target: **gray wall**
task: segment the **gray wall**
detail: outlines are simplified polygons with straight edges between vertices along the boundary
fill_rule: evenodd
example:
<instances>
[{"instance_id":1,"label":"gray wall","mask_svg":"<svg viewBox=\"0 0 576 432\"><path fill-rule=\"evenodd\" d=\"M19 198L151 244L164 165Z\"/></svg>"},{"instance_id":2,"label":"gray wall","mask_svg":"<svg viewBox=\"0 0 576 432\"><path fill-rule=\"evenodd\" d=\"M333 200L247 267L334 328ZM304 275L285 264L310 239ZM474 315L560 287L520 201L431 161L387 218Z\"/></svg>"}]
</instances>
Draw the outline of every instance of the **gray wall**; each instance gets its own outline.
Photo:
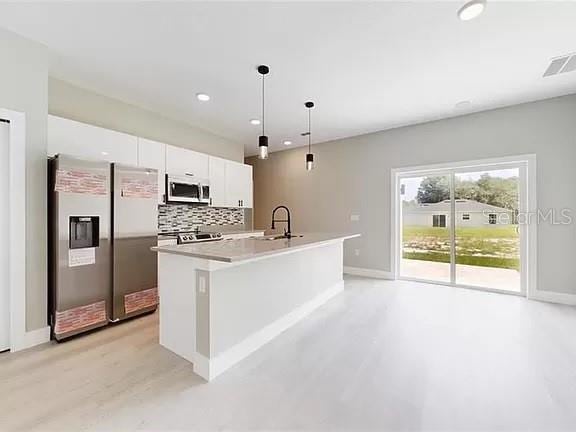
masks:
<instances>
[{"instance_id":1,"label":"gray wall","mask_svg":"<svg viewBox=\"0 0 576 432\"><path fill-rule=\"evenodd\" d=\"M537 196L539 209L576 209L576 95L542 101L334 141L313 146L318 168L309 173L304 170L305 147L274 153L265 162L250 157L246 161L254 166L254 228L269 228L271 210L276 204L287 204L292 210L294 231L317 231L360 232L363 237L348 241L345 248L345 265L364 268L390 271L390 194L391 169L395 168L532 153L537 155ZM546 222L538 225L538 289L566 293L576 293L576 225L553 225ZM360 214L360 222L350 222L351 214ZM354 249L360 249L360 256L355 256Z\"/></svg>"},{"instance_id":2,"label":"gray wall","mask_svg":"<svg viewBox=\"0 0 576 432\"><path fill-rule=\"evenodd\" d=\"M46 288L46 241L46 147L47 125L47 93L48 59L45 47L22 38L10 32L0 29L0 107L25 113L26 117L26 239L22 239L26 244L26 326L28 331L46 326L47 293Z\"/></svg>"},{"instance_id":3,"label":"gray wall","mask_svg":"<svg viewBox=\"0 0 576 432\"><path fill-rule=\"evenodd\" d=\"M244 157L244 149L242 145L179 121L172 120L150 111L111 98L96 94L90 91L50 77L49 82L49 112L54 115L118 131L161 142L236 161L242 162Z\"/></svg>"}]
</instances>

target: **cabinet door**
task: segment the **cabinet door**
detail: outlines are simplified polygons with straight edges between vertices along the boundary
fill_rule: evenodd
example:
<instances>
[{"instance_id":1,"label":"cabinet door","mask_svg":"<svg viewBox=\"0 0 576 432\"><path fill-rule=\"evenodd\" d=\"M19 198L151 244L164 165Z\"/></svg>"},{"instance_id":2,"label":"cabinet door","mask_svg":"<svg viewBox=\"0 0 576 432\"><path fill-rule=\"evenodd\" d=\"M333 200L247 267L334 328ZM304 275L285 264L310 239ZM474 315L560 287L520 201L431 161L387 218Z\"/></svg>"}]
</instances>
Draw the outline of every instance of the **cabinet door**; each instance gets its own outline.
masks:
<instances>
[{"instance_id":1,"label":"cabinet door","mask_svg":"<svg viewBox=\"0 0 576 432\"><path fill-rule=\"evenodd\" d=\"M244 208L253 208L253 180L252 173L253 169L251 165L242 165L240 187L241 185L241 206Z\"/></svg>"},{"instance_id":2,"label":"cabinet door","mask_svg":"<svg viewBox=\"0 0 576 432\"><path fill-rule=\"evenodd\" d=\"M231 207L237 207L252 208L252 166L231 161L227 161L226 170L227 197L228 205Z\"/></svg>"},{"instance_id":3,"label":"cabinet door","mask_svg":"<svg viewBox=\"0 0 576 432\"><path fill-rule=\"evenodd\" d=\"M214 207L228 207L226 177L226 160L215 157L209 157L209 171L210 189L211 201L210 205Z\"/></svg>"},{"instance_id":4,"label":"cabinet door","mask_svg":"<svg viewBox=\"0 0 576 432\"><path fill-rule=\"evenodd\" d=\"M167 145L166 152L166 170L168 174L181 175L189 175L203 179L209 179L209 159L208 155L199 153L178 147Z\"/></svg>"},{"instance_id":5,"label":"cabinet door","mask_svg":"<svg viewBox=\"0 0 576 432\"><path fill-rule=\"evenodd\" d=\"M239 183L241 180L242 175L240 165L241 164L230 161L226 161L226 187L227 207L240 207L241 198L241 187Z\"/></svg>"},{"instance_id":6,"label":"cabinet door","mask_svg":"<svg viewBox=\"0 0 576 432\"><path fill-rule=\"evenodd\" d=\"M138 162L137 157L137 137L123 133L110 130L50 115L48 119L48 141L47 145L48 155L65 154L75 157L97 160L102 160L136 166Z\"/></svg>"},{"instance_id":7,"label":"cabinet door","mask_svg":"<svg viewBox=\"0 0 576 432\"><path fill-rule=\"evenodd\" d=\"M138 167L151 168L158 170L158 204L165 204L165 187L166 145L162 143L142 138L138 138Z\"/></svg>"}]
</instances>

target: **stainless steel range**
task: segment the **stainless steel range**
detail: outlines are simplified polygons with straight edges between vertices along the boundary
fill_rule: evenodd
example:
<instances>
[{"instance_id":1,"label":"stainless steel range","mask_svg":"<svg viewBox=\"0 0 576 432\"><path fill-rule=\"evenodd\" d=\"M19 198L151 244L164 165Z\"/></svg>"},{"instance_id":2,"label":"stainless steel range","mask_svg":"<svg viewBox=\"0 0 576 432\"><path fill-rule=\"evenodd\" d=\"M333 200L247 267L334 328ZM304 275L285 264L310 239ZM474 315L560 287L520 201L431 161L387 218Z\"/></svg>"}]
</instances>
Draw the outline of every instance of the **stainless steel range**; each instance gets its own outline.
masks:
<instances>
[{"instance_id":1,"label":"stainless steel range","mask_svg":"<svg viewBox=\"0 0 576 432\"><path fill-rule=\"evenodd\" d=\"M222 233L210 233L194 232L189 233L182 233L177 236L177 244L186 244L202 242L206 242L222 240Z\"/></svg>"}]
</instances>

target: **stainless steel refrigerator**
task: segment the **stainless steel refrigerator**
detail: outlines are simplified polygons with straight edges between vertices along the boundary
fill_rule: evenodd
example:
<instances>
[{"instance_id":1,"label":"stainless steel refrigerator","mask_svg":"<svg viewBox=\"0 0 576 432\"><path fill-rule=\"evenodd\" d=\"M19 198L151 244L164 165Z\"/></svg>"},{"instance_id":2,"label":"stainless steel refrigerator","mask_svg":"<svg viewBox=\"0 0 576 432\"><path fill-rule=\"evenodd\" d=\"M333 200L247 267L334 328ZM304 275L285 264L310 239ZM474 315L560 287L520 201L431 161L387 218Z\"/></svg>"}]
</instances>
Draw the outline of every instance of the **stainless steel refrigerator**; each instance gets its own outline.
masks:
<instances>
[{"instance_id":1,"label":"stainless steel refrigerator","mask_svg":"<svg viewBox=\"0 0 576 432\"><path fill-rule=\"evenodd\" d=\"M155 310L158 304L157 285L157 261L155 253L149 249L157 243L157 174L155 170L112 164L107 162L82 160L63 155L59 155L49 160L49 314L53 338L60 340L118 321Z\"/></svg>"}]
</instances>

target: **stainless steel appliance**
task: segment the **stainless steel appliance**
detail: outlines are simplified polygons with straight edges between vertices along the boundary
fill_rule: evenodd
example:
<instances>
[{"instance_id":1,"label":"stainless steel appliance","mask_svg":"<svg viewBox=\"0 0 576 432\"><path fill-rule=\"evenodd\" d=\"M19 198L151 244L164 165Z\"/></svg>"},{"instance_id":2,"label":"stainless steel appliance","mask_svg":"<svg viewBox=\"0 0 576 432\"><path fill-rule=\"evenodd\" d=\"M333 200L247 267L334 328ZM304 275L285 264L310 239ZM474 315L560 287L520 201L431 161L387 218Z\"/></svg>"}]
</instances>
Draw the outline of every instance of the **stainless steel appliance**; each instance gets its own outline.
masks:
<instances>
[{"instance_id":1,"label":"stainless steel appliance","mask_svg":"<svg viewBox=\"0 0 576 432\"><path fill-rule=\"evenodd\" d=\"M60 340L126 318L154 310L157 306L157 263L155 253L149 249L156 244L157 228L157 176L154 170L121 166L106 162L81 160L62 155L49 160L49 311L53 338Z\"/></svg>"},{"instance_id":2,"label":"stainless steel appliance","mask_svg":"<svg viewBox=\"0 0 576 432\"><path fill-rule=\"evenodd\" d=\"M210 185L208 180L198 178L191 176L176 176L167 174L166 179L166 192L167 202L172 203L186 203L209 204L211 203L210 190Z\"/></svg>"},{"instance_id":3,"label":"stainless steel appliance","mask_svg":"<svg viewBox=\"0 0 576 432\"><path fill-rule=\"evenodd\" d=\"M203 242L208 242L213 241L222 240L222 233L210 233L194 232L189 233L182 233L178 234L177 239L177 244L185 244Z\"/></svg>"},{"instance_id":4,"label":"stainless steel appliance","mask_svg":"<svg viewBox=\"0 0 576 432\"><path fill-rule=\"evenodd\" d=\"M158 221L157 188L157 171L153 170L113 164L112 169L112 276L112 297L111 320L116 321L156 309L157 305L157 254L150 249L157 245Z\"/></svg>"}]
</instances>

